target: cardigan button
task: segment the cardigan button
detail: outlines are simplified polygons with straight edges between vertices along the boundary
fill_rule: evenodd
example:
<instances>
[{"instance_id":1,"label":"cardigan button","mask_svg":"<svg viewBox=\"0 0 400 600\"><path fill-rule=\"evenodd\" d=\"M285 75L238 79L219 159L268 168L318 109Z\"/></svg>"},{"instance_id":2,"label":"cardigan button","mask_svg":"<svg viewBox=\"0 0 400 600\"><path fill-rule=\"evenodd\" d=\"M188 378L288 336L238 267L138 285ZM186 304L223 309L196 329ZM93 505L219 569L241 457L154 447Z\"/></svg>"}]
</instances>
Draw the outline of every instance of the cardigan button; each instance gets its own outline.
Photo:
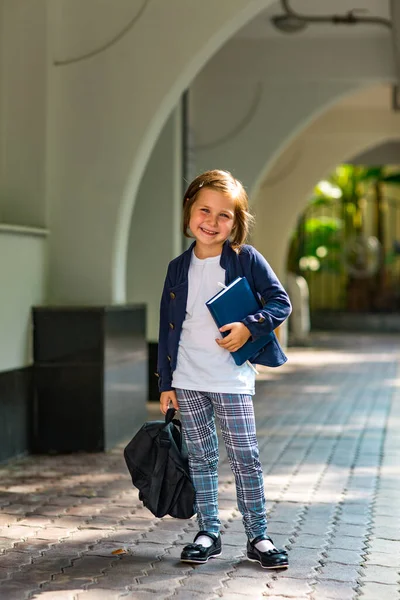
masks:
<instances>
[{"instance_id":1,"label":"cardigan button","mask_svg":"<svg viewBox=\"0 0 400 600\"><path fill-rule=\"evenodd\" d=\"M168 355L167 358L170 363L171 360L171 356Z\"/></svg>"},{"instance_id":2,"label":"cardigan button","mask_svg":"<svg viewBox=\"0 0 400 600\"><path fill-rule=\"evenodd\" d=\"M155 372L154 374L158 379L160 377L159 373Z\"/></svg>"},{"instance_id":3,"label":"cardigan button","mask_svg":"<svg viewBox=\"0 0 400 600\"><path fill-rule=\"evenodd\" d=\"M175 326L171 321L169 324L170 329L172 329L172 331L175 327Z\"/></svg>"},{"instance_id":4,"label":"cardigan button","mask_svg":"<svg viewBox=\"0 0 400 600\"><path fill-rule=\"evenodd\" d=\"M176 294L174 292L170 292L170 297L171 299L175 299L176 298Z\"/></svg>"},{"instance_id":5,"label":"cardigan button","mask_svg":"<svg viewBox=\"0 0 400 600\"><path fill-rule=\"evenodd\" d=\"M260 317L258 320L258 323L262 323L266 320L265 319L264 317Z\"/></svg>"}]
</instances>

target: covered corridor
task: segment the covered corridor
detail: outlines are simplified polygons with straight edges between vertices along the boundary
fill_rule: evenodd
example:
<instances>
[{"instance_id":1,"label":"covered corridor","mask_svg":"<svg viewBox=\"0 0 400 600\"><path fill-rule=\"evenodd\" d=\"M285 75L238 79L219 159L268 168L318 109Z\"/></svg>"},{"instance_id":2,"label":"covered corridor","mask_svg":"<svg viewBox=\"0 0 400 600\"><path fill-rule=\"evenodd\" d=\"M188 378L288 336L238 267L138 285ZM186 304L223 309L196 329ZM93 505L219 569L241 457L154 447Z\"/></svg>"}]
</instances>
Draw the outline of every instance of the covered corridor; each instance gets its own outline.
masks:
<instances>
[{"instance_id":1,"label":"covered corridor","mask_svg":"<svg viewBox=\"0 0 400 600\"><path fill-rule=\"evenodd\" d=\"M223 556L197 567L178 562L182 546L192 539L197 524L192 520L156 519L142 506L132 488L122 456L123 444L104 454L74 454L62 456L30 456L1 467L0 508L0 597L4 600L31 598L43 600L149 600L155 596L163 600L273 599L346 600L398 600L400 596L400 466L400 349L398 336L347 335L314 333L311 347L289 349L289 362L279 370L265 369L260 373L255 404L269 512L269 532L277 543L290 551L290 569L280 572L267 572L245 559L245 537L236 504L234 483L225 452L221 447L220 480L220 504L223 527ZM148 404L149 418L158 418L158 406Z\"/></svg>"}]
</instances>

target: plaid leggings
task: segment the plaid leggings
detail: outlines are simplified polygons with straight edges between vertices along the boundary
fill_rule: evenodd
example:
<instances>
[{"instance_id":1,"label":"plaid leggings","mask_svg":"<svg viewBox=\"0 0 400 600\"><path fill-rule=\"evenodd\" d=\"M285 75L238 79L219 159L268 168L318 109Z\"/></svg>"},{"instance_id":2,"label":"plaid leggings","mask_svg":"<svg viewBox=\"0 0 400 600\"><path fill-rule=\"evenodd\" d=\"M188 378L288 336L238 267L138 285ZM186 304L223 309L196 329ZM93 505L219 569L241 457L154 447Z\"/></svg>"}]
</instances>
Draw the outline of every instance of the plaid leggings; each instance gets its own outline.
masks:
<instances>
[{"instance_id":1,"label":"plaid leggings","mask_svg":"<svg viewBox=\"0 0 400 600\"><path fill-rule=\"evenodd\" d=\"M231 468L235 478L238 507L242 515L245 532L250 539L266 533L267 522L262 469L260 463L252 398L251 395L214 393L176 389L180 410L184 436L188 449L190 474L196 491L196 507L199 529L218 534L221 526L218 514L218 441L215 423L215 414L218 418Z\"/></svg>"}]
</instances>

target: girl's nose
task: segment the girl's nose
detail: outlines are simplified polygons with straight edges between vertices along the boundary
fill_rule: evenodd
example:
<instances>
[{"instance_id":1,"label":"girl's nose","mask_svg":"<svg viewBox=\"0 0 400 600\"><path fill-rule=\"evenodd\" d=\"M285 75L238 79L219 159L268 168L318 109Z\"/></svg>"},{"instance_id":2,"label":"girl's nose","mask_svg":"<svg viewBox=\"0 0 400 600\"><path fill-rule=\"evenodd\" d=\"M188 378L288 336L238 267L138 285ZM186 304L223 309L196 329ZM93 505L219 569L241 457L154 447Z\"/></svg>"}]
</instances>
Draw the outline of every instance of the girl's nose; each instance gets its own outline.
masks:
<instances>
[{"instance_id":1,"label":"girl's nose","mask_svg":"<svg viewBox=\"0 0 400 600\"><path fill-rule=\"evenodd\" d=\"M217 224L217 216L215 215L210 214L208 219L210 224L211 225L216 226Z\"/></svg>"}]
</instances>

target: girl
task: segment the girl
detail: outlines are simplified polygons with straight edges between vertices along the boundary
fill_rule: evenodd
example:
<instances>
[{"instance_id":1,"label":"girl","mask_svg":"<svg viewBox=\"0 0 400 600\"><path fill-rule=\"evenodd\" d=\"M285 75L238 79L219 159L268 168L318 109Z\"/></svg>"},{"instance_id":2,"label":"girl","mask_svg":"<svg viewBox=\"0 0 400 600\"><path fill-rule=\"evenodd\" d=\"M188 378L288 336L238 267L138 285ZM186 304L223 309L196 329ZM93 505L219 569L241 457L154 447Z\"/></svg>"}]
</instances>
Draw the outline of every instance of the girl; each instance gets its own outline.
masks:
<instances>
[{"instance_id":1,"label":"girl","mask_svg":"<svg viewBox=\"0 0 400 600\"><path fill-rule=\"evenodd\" d=\"M289 316L291 307L287 294L263 256L250 245L244 245L251 217L248 211L248 198L242 184L227 171L211 170L195 178L185 193L183 208L183 234L195 240L189 248L169 264L161 301L158 366L161 411L165 414L170 404L180 411L183 430L188 449L190 473L196 492L196 508L199 530L193 543L184 547L180 560L192 563L204 563L221 553L220 521L218 515L218 443L215 422L217 416L235 480L238 504L247 537L247 558L260 563L263 568L274 569L288 567L287 551L276 549L266 531L267 523L262 469L260 464L252 400L255 384L254 371L247 363L237 367L230 353L236 351L249 339L269 334ZM246 277L255 295L261 299L262 306L256 314L251 314L241 321L228 324L218 330L204 302L220 291L219 281L227 285L239 276ZM275 336L258 357L256 363L273 367L279 366L287 360ZM230 331L224 338L219 332Z\"/></svg>"}]
</instances>

